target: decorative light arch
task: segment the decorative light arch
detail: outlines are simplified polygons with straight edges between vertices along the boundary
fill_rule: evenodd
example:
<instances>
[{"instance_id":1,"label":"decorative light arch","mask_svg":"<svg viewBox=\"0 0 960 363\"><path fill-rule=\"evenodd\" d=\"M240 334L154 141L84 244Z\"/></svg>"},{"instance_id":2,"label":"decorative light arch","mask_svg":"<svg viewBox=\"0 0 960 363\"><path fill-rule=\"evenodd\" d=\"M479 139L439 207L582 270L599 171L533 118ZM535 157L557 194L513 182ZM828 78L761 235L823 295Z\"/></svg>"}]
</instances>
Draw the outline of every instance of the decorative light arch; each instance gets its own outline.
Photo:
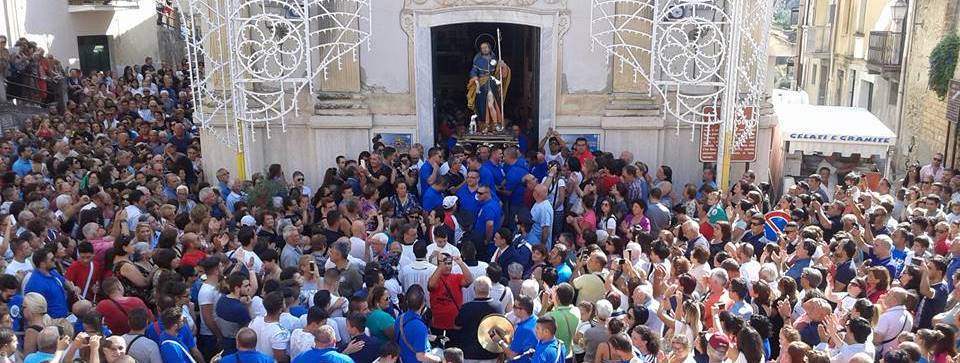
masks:
<instances>
[{"instance_id":1,"label":"decorative light arch","mask_svg":"<svg viewBox=\"0 0 960 363\"><path fill-rule=\"evenodd\" d=\"M196 100L195 123L222 143L242 151L245 135L249 135L249 141L255 141L253 127L263 126L269 139L272 126L279 123L282 131L286 132L286 117L299 112L297 99L305 92L318 93L320 79L325 80L334 65L339 71L344 56L352 56L355 61L360 47L365 43L369 51L372 28L372 0L177 0L182 18L182 29L187 45L192 90Z\"/></svg>"},{"instance_id":2,"label":"decorative light arch","mask_svg":"<svg viewBox=\"0 0 960 363\"><path fill-rule=\"evenodd\" d=\"M692 125L691 140L697 126L721 124L734 130L747 130L734 134L733 145L738 147L751 137L759 118L751 112L744 112L749 108L759 109L766 94L767 50L773 3L769 0L591 0L591 33L592 49L600 48L619 64L619 72L632 72L635 82L646 81L650 95L661 98L665 112L664 117L671 114L677 121L677 131L682 124ZM705 107L720 111L720 118L704 112ZM734 102L722 102L731 98Z\"/></svg>"}]
</instances>

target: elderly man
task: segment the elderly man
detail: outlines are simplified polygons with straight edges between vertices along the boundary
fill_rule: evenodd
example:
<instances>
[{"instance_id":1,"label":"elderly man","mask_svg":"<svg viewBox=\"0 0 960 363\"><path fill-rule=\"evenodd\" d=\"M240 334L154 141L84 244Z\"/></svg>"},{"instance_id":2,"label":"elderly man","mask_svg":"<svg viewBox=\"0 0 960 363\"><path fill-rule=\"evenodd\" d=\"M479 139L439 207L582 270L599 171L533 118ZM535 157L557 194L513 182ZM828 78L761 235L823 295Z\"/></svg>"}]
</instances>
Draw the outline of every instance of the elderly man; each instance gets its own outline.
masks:
<instances>
[{"instance_id":1,"label":"elderly man","mask_svg":"<svg viewBox=\"0 0 960 363\"><path fill-rule=\"evenodd\" d=\"M37 346L38 350L26 356L23 361L25 363L35 363L52 361L57 350L58 341L60 337L58 327L54 326L47 326L38 334L37 341ZM99 344L100 336L91 336L90 339L91 346L95 352Z\"/></svg>"},{"instance_id":2,"label":"elderly man","mask_svg":"<svg viewBox=\"0 0 960 363\"><path fill-rule=\"evenodd\" d=\"M503 306L489 297L492 284L491 280L485 276L479 276L473 284L475 295L474 300L463 305L460 310L454 322L461 332L455 337L456 346L462 349L464 353L465 363L493 363L499 355L485 350L481 345L476 334L470 334L466 332L475 332L479 330L479 325L482 319L489 315L496 314L504 314Z\"/></svg>"},{"instance_id":3,"label":"elderly man","mask_svg":"<svg viewBox=\"0 0 960 363\"><path fill-rule=\"evenodd\" d=\"M362 288L363 284L363 277L359 267L354 264L350 263L349 257L350 247L350 242L344 239L335 242L328 251L329 257L328 263L333 263L335 269L339 271L341 277L339 287L340 296L349 297Z\"/></svg>"},{"instance_id":4,"label":"elderly man","mask_svg":"<svg viewBox=\"0 0 960 363\"><path fill-rule=\"evenodd\" d=\"M873 342L877 347L881 353L889 351L895 350L898 343L897 339L901 333L911 331L913 324L913 315L906 309L905 304L908 298L908 292L904 289L899 287L895 287L890 289L883 298L883 303L887 308L880 316L873 335Z\"/></svg>"},{"instance_id":5,"label":"elderly man","mask_svg":"<svg viewBox=\"0 0 960 363\"><path fill-rule=\"evenodd\" d=\"M825 325L827 317L831 314L832 308L828 302L822 298L814 298L804 302L802 306L806 315L794 323L794 327L799 331L802 341L811 346L815 346L821 343L821 337L819 333L821 325Z\"/></svg>"},{"instance_id":6,"label":"elderly man","mask_svg":"<svg viewBox=\"0 0 960 363\"><path fill-rule=\"evenodd\" d=\"M189 198L189 188L185 185L179 185L176 189L176 194L177 214L189 214L192 209L196 207L197 203Z\"/></svg>"},{"instance_id":7,"label":"elderly man","mask_svg":"<svg viewBox=\"0 0 960 363\"><path fill-rule=\"evenodd\" d=\"M300 234L297 228L292 225L287 225L283 230L283 236L285 244L281 251L280 262L281 268L298 267L300 258L303 256L303 252L300 246Z\"/></svg>"},{"instance_id":8,"label":"elderly man","mask_svg":"<svg viewBox=\"0 0 960 363\"><path fill-rule=\"evenodd\" d=\"M902 269L902 260L899 265L892 257L893 242L891 238L885 235L877 236L873 241L872 246L866 242L859 228L855 228L852 233L854 241L856 241L860 248L872 262L872 266L881 266L887 269L892 279L897 279Z\"/></svg>"},{"instance_id":9,"label":"elderly man","mask_svg":"<svg viewBox=\"0 0 960 363\"><path fill-rule=\"evenodd\" d=\"M525 240L531 244L541 244L550 249L554 212L553 207L547 197L549 193L546 185L538 184L534 187L533 196L535 203L530 210L532 221L531 228Z\"/></svg>"},{"instance_id":10,"label":"elderly man","mask_svg":"<svg viewBox=\"0 0 960 363\"><path fill-rule=\"evenodd\" d=\"M705 316L706 328L712 328L718 321L716 314L721 310L725 309L732 306L732 302L726 289L729 278L727 271L719 267L713 269L706 278L704 285L708 286L709 290L707 297L704 303L705 309Z\"/></svg>"},{"instance_id":11,"label":"elderly man","mask_svg":"<svg viewBox=\"0 0 960 363\"><path fill-rule=\"evenodd\" d=\"M710 245L706 238L700 234L700 225L694 220L688 220L681 225L682 232L688 242L686 254L687 256L691 255L694 248L700 246L709 251L710 249Z\"/></svg>"},{"instance_id":12,"label":"elderly man","mask_svg":"<svg viewBox=\"0 0 960 363\"><path fill-rule=\"evenodd\" d=\"M594 251L593 253L578 260L572 275L573 286L577 292L576 304L585 301L593 302L603 298L606 292L605 283L607 273L604 268L607 263L607 257L602 251Z\"/></svg>"}]
</instances>

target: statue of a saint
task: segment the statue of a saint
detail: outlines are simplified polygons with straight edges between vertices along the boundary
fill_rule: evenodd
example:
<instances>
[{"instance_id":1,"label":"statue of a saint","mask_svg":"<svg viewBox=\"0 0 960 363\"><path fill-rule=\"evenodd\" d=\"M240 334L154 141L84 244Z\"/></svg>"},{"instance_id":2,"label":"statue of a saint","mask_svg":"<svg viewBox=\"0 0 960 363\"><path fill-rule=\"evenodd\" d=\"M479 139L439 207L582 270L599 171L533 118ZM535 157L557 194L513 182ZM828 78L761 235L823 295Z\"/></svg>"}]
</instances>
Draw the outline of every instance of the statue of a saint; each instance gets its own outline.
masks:
<instances>
[{"instance_id":1,"label":"statue of a saint","mask_svg":"<svg viewBox=\"0 0 960 363\"><path fill-rule=\"evenodd\" d=\"M473 59L470 77L467 87L467 98L468 108L477 115L477 121L483 126L479 128L485 132L490 132L495 127L497 131L502 131L504 127L503 122L503 104L510 81L511 74L510 69L493 51L490 42L484 41L479 45L479 51Z\"/></svg>"}]
</instances>

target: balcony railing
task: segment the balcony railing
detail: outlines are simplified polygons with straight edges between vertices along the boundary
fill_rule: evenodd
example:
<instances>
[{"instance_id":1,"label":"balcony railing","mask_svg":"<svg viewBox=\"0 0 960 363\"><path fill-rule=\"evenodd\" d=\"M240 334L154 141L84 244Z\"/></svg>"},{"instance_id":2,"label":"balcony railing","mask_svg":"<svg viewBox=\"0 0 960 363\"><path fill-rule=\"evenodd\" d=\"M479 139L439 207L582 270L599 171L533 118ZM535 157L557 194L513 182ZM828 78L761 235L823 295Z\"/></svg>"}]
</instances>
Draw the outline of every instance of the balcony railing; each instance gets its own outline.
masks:
<instances>
[{"instance_id":1,"label":"balcony railing","mask_svg":"<svg viewBox=\"0 0 960 363\"><path fill-rule=\"evenodd\" d=\"M139 0L68 0L68 11L71 12L106 11L113 11L121 9L135 9L139 7Z\"/></svg>"},{"instance_id":2,"label":"balcony railing","mask_svg":"<svg viewBox=\"0 0 960 363\"><path fill-rule=\"evenodd\" d=\"M806 53L817 56L826 56L830 54L831 36L832 27L829 25L818 25L816 26L809 26L805 28L806 48Z\"/></svg>"},{"instance_id":3,"label":"balcony railing","mask_svg":"<svg viewBox=\"0 0 960 363\"><path fill-rule=\"evenodd\" d=\"M869 35L869 42L867 58L868 65L887 71L899 70L901 62L901 57L902 33L898 32L884 31L872 31Z\"/></svg>"}]
</instances>

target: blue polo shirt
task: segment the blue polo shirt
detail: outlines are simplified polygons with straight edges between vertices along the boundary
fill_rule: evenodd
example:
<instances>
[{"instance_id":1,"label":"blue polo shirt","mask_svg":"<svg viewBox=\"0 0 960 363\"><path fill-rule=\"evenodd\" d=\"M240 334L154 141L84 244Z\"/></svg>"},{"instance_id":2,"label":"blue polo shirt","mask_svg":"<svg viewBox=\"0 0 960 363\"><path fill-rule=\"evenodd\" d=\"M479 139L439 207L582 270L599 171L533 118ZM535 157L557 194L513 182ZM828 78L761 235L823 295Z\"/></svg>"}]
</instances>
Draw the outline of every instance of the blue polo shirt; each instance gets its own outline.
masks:
<instances>
[{"instance_id":1,"label":"blue polo shirt","mask_svg":"<svg viewBox=\"0 0 960 363\"><path fill-rule=\"evenodd\" d=\"M444 198L443 194L437 191L431 186L425 188L423 193L421 205L422 205L424 211L431 211L436 208L441 206Z\"/></svg>"},{"instance_id":2,"label":"blue polo shirt","mask_svg":"<svg viewBox=\"0 0 960 363\"><path fill-rule=\"evenodd\" d=\"M193 361L189 354L189 349L180 343L177 338L172 336L165 332L163 332L159 338L160 355L164 363L180 363Z\"/></svg>"},{"instance_id":3,"label":"blue polo shirt","mask_svg":"<svg viewBox=\"0 0 960 363\"><path fill-rule=\"evenodd\" d=\"M166 332L161 322L158 320L148 325L144 335L148 338L155 341L157 344L161 344L165 338L164 335L170 336ZM184 324L183 325L178 332L177 337L172 337L173 339L177 339L178 342L189 350L196 347L196 341L188 325Z\"/></svg>"},{"instance_id":4,"label":"blue polo shirt","mask_svg":"<svg viewBox=\"0 0 960 363\"><path fill-rule=\"evenodd\" d=\"M430 185L428 181L433 172L433 166L428 162L424 162L424 164L420 167L419 171L418 184L418 190L421 194L427 189L429 189Z\"/></svg>"},{"instance_id":5,"label":"blue polo shirt","mask_svg":"<svg viewBox=\"0 0 960 363\"><path fill-rule=\"evenodd\" d=\"M476 215L479 211L480 203L476 198L476 191L470 191L468 187L465 185L457 190L456 195L458 198L458 202L461 210L464 210L472 215Z\"/></svg>"},{"instance_id":6,"label":"blue polo shirt","mask_svg":"<svg viewBox=\"0 0 960 363\"><path fill-rule=\"evenodd\" d=\"M531 361L533 363L564 363L566 355L566 350L556 338L551 339L551 340L538 343Z\"/></svg>"},{"instance_id":7,"label":"blue polo shirt","mask_svg":"<svg viewBox=\"0 0 960 363\"><path fill-rule=\"evenodd\" d=\"M430 351L430 345L428 339L429 330L418 313L411 311L407 311L400 316L395 323L395 336L399 343L400 349L399 359L401 363L418 363L417 353L425 353ZM301 363L299 360L293 363Z\"/></svg>"},{"instance_id":8,"label":"blue polo shirt","mask_svg":"<svg viewBox=\"0 0 960 363\"><path fill-rule=\"evenodd\" d=\"M878 258L874 253L874 249L870 248L866 255L870 259L873 266L882 266L886 268L889 272L892 279L898 279L901 269L903 265L903 259L898 261L894 259L891 252L891 257L883 258Z\"/></svg>"},{"instance_id":9,"label":"blue polo shirt","mask_svg":"<svg viewBox=\"0 0 960 363\"><path fill-rule=\"evenodd\" d=\"M536 317L531 316L525 320L517 323L517 325L512 342L510 344L509 348L513 353L522 354L528 351L528 350L537 348L538 342L535 333ZM528 355L525 355L514 360L515 363L530 363L532 358Z\"/></svg>"},{"instance_id":10,"label":"blue polo shirt","mask_svg":"<svg viewBox=\"0 0 960 363\"><path fill-rule=\"evenodd\" d=\"M23 330L22 323L23 325L23 316L22 309L23 299L23 295L18 293L18 294L13 295L7 303L9 313L12 319L12 329L16 332L22 332Z\"/></svg>"},{"instance_id":11,"label":"blue polo shirt","mask_svg":"<svg viewBox=\"0 0 960 363\"><path fill-rule=\"evenodd\" d=\"M354 363L353 359L348 356L338 352L333 348L328 348L322 349L314 348L303 353L293 360L293 363Z\"/></svg>"},{"instance_id":12,"label":"blue polo shirt","mask_svg":"<svg viewBox=\"0 0 960 363\"><path fill-rule=\"evenodd\" d=\"M505 178L505 189L511 192L509 200L512 205L519 205L523 200L525 190L525 186L523 182L523 178L528 172L528 171L524 164L519 161L510 166Z\"/></svg>"},{"instance_id":13,"label":"blue polo shirt","mask_svg":"<svg viewBox=\"0 0 960 363\"><path fill-rule=\"evenodd\" d=\"M502 169L498 166L493 164L490 160L486 160L481 167L481 184L490 186L488 184L484 184L484 174L483 170L486 169L489 174L493 179L493 184L492 188L503 183L504 179L504 173Z\"/></svg>"},{"instance_id":14,"label":"blue polo shirt","mask_svg":"<svg viewBox=\"0 0 960 363\"><path fill-rule=\"evenodd\" d=\"M50 270L49 275L43 273L36 269L30 276L23 292L24 294L32 292L38 293L44 296L48 306L47 312L53 319L64 318L69 315L69 309L65 291L66 282L63 276L55 270Z\"/></svg>"},{"instance_id":15,"label":"blue polo shirt","mask_svg":"<svg viewBox=\"0 0 960 363\"><path fill-rule=\"evenodd\" d=\"M490 200L482 203L478 212L473 229L480 236L484 236L487 221L494 221L493 232L498 231L501 225L502 214L502 209L497 200L491 198Z\"/></svg>"},{"instance_id":16,"label":"blue polo shirt","mask_svg":"<svg viewBox=\"0 0 960 363\"><path fill-rule=\"evenodd\" d=\"M483 185L488 187L492 189L495 189L496 184L494 176L493 170L485 163L483 163L478 171L479 177L479 185Z\"/></svg>"},{"instance_id":17,"label":"blue polo shirt","mask_svg":"<svg viewBox=\"0 0 960 363\"><path fill-rule=\"evenodd\" d=\"M274 362L274 358L260 352L253 350L255 351L239 351L235 353L224 356L220 361L222 363L270 363Z\"/></svg>"}]
</instances>

